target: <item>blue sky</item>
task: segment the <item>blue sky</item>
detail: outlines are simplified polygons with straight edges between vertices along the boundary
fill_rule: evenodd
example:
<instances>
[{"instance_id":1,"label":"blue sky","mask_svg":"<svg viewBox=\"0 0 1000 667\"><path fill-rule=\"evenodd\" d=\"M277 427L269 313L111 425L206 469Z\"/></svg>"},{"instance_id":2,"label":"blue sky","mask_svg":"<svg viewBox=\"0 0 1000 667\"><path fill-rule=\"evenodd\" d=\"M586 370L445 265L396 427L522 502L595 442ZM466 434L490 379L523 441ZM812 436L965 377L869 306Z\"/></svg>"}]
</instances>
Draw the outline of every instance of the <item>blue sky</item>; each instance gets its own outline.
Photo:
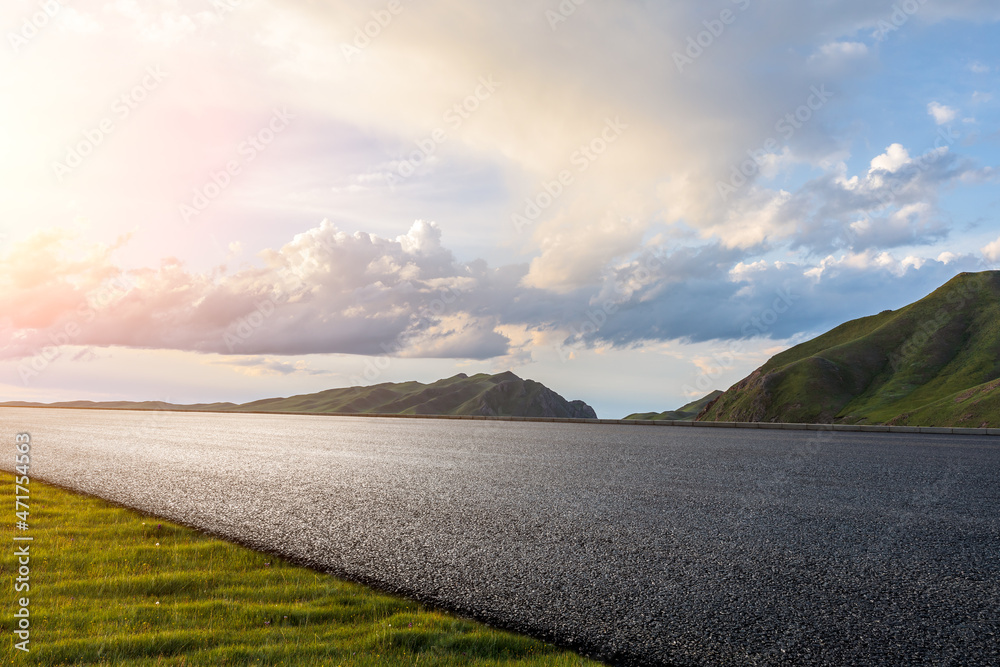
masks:
<instances>
[{"instance_id":1,"label":"blue sky","mask_svg":"<svg viewBox=\"0 0 1000 667\"><path fill-rule=\"evenodd\" d=\"M239 401L351 385L510 370L594 405L601 417L672 408L743 378L771 355L847 320L913 302L962 271L992 269L1000 258L997 181L1000 126L998 8L994 2L774 1L563 3L531 0L478 7L452 0L332 2L118 0L98 6L51 2L45 17L31 0L16 0L0 11L7 47L1 56L0 221L0 397L11 400L116 399Z\"/></svg>"}]
</instances>

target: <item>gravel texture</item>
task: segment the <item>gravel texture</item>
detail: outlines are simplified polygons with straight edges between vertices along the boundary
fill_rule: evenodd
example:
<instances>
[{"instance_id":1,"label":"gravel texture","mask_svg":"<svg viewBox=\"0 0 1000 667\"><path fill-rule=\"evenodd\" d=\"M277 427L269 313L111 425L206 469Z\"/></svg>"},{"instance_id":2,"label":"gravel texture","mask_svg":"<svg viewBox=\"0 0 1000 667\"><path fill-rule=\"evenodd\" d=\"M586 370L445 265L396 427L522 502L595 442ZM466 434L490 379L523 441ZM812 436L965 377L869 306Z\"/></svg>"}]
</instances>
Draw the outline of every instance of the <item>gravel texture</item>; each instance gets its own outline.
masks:
<instances>
[{"instance_id":1,"label":"gravel texture","mask_svg":"<svg viewBox=\"0 0 1000 667\"><path fill-rule=\"evenodd\" d=\"M729 429L684 429L608 425L57 410L2 408L0 422L12 445L0 468L12 471L14 433L32 433L32 476L181 522L319 568L567 646L610 663L628 665L999 665L1000 646L1000 443L989 437Z\"/></svg>"}]
</instances>

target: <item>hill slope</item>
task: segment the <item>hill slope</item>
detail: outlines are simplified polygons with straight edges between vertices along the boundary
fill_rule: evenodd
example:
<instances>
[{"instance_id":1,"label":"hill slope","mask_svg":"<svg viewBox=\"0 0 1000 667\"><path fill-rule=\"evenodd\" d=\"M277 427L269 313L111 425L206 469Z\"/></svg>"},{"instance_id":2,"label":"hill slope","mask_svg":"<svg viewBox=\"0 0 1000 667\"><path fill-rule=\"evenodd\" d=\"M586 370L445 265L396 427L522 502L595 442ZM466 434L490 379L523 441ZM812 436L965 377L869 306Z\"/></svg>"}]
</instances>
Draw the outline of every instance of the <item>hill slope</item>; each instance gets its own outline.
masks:
<instances>
[{"instance_id":1,"label":"hill slope","mask_svg":"<svg viewBox=\"0 0 1000 667\"><path fill-rule=\"evenodd\" d=\"M692 402L675 410L658 413L634 413L624 418L628 420L682 421L693 421L706 406L725 392L716 390L702 398Z\"/></svg>"},{"instance_id":2,"label":"hill slope","mask_svg":"<svg viewBox=\"0 0 1000 667\"><path fill-rule=\"evenodd\" d=\"M510 371L496 375L478 374L471 377L461 374L426 385L418 382L386 383L369 387L357 387L329 390L313 394L277 399L267 399L237 406L234 411L318 412L450 415L465 415L596 418L593 409L581 401L568 401L538 382L521 379Z\"/></svg>"},{"instance_id":3,"label":"hill slope","mask_svg":"<svg viewBox=\"0 0 1000 667\"><path fill-rule=\"evenodd\" d=\"M327 390L318 393L282 398L265 399L244 404L223 403L180 405L158 402L117 402L99 403L84 401L52 404L48 407L123 409L158 409L195 411L340 413L375 414L470 415L576 418L597 418L593 408L581 401L569 401L540 383L522 379L510 372L495 375L481 374L470 376L461 374L429 384L414 382L381 384L368 387L353 387ZM9 406L36 406L40 404L15 402L3 404Z\"/></svg>"},{"instance_id":4,"label":"hill slope","mask_svg":"<svg viewBox=\"0 0 1000 667\"><path fill-rule=\"evenodd\" d=\"M963 273L920 301L900 309L848 322L817 338L783 352L715 400L697 419L704 421L753 421L817 423L887 423L904 425L981 427L1000 425L1000 315L1000 272Z\"/></svg>"}]
</instances>

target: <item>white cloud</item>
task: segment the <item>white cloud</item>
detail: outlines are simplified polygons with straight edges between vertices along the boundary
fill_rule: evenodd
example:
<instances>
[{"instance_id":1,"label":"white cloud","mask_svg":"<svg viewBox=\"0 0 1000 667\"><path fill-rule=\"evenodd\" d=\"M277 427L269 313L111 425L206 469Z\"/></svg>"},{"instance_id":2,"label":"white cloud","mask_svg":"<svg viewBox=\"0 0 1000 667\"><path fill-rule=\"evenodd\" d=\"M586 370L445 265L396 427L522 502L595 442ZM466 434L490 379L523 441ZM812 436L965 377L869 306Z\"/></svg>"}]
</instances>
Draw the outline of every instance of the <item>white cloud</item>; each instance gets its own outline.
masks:
<instances>
[{"instance_id":1,"label":"white cloud","mask_svg":"<svg viewBox=\"0 0 1000 667\"><path fill-rule=\"evenodd\" d=\"M493 332L494 315L481 316L483 284L490 279L485 266L461 264L440 243L440 228L418 220L407 233L392 240L366 233L346 234L328 222L297 236L282 248L261 253L265 267L245 267L232 274L192 273L176 260L165 260L160 268L123 272L112 263L110 249L95 246L73 262L70 237L41 234L28 244L12 247L4 265L14 273L0 272L0 283L29 280L34 287L5 290L7 296L0 299L1 312L18 312L18 317L0 336L0 356L14 358L32 354L49 340L48 333L63 331L68 324L79 330L71 342L78 345L143 347L244 355L293 355L319 353L397 354L412 348L418 353L432 356L446 352L443 347L418 342L429 335L451 342L451 352L472 358L487 358L508 353L507 339ZM123 286L88 309L110 277L124 275ZM9 259L21 255L51 260L29 271ZM253 364L253 368L280 372L282 366Z\"/></svg>"},{"instance_id":2,"label":"white cloud","mask_svg":"<svg viewBox=\"0 0 1000 667\"><path fill-rule=\"evenodd\" d=\"M845 270L860 273L877 271L886 272L896 277L903 277L913 269L919 270L931 261L935 261L944 264L949 263L941 259L933 260L916 256L908 256L900 258L889 252L868 250L860 253L848 253L839 257L829 256L823 259L818 266L806 271L805 274L815 279L820 279L826 274L834 273ZM949 259L954 262L955 255Z\"/></svg>"},{"instance_id":3,"label":"white cloud","mask_svg":"<svg viewBox=\"0 0 1000 667\"><path fill-rule=\"evenodd\" d=\"M748 249L768 243L781 243L794 236L797 230L796 222L786 215L787 207L794 197L792 193L783 190L778 192L762 191L733 204L727 218L720 225L706 229L705 234L720 238L726 247Z\"/></svg>"},{"instance_id":4,"label":"white cloud","mask_svg":"<svg viewBox=\"0 0 1000 667\"><path fill-rule=\"evenodd\" d=\"M937 102L931 102L927 108L928 112L934 119L938 125L944 125L953 121L958 116L958 110L941 104Z\"/></svg>"},{"instance_id":5,"label":"white cloud","mask_svg":"<svg viewBox=\"0 0 1000 667\"><path fill-rule=\"evenodd\" d=\"M331 375L330 371L316 370L311 368L307 362L302 360L292 362L274 358L273 357L239 357L214 359L210 364L229 367L238 373L252 377L302 375L322 376Z\"/></svg>"},{"instance_id":6,"label":"white cloud","mask_svg":"<svg viewBox=\"0 0 1000 667\"><path fill-rule=\"evenodd\" d=\"M729 220L708 232L728 247L739 247L750 253L786 245L816 253L845 248L858 252L876 248L884 249L913 244L934 243L950 233L947 219L938 208L940 192L951 183L981 183L991 177L992 171L955 156L946 145L914 157L902 144L892 144L881 154L872 159L867 173L849 175L845 163L834 165L820 176L790 191L750 187L746 196L731 205Z\"/></svg>"},{"instance_id":7,"label":"white cloud","mask_svg":"<svg viewBox=\"0 0 1000 667\"><path fill-rule=\"evenodd\" d=\"M859 42L846 42L830 42L820 47L819 54L812 56L811 60L827 59L828 60L841 61L866 57L869 53L869 49L866 44Z\"/></svg>"},{"instance_id":8,"label":"white cloud","mask_svg":"<svg viewBox=\"0 0 1000 667\"><path fill-rule=\"evenodd\" d=\"M982 248L981 251L986 258L991 261L994 262L1000 261L1000 238L997 239Z\"/></svg>"},{"instance_id":9,"label":"white cloud","mask_svg":"<svg viewBox=\"0 0 1000 667\"><path fill-rule=\"evenodd\" d=\"M893 173L911 162L910 156L906 148L900 144L896 143L889 146L884 153L873 159L870 164L870 173L878 171L885 171Z\"/></svg>"}]
</instances>

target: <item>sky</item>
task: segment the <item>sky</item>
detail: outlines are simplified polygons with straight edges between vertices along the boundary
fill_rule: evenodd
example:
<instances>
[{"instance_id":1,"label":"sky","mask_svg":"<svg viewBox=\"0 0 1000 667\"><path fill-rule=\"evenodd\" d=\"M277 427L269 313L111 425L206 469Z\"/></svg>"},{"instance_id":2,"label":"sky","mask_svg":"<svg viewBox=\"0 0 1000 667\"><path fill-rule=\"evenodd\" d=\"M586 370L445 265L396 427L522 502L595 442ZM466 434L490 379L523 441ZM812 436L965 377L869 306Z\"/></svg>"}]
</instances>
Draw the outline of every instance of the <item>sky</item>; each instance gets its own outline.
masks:
<instances>
[{"instance_id":1,"label":"sky","mask_svg":"<svg viewBox=\"0 0 1000 667\"><path fill-rule=\"evenodd\" d=\"M847 321L914 302L961 272L994 269L999 263L1000 5L991 0L711 0L707 1L553 0L472 3L453 0L9 0L0 14L0 400L161 400L175 402L242 401L341 387L509 370L594 406L601 418L669 409L737 382L778 352Z\"/></svg>"}]
</instances>

